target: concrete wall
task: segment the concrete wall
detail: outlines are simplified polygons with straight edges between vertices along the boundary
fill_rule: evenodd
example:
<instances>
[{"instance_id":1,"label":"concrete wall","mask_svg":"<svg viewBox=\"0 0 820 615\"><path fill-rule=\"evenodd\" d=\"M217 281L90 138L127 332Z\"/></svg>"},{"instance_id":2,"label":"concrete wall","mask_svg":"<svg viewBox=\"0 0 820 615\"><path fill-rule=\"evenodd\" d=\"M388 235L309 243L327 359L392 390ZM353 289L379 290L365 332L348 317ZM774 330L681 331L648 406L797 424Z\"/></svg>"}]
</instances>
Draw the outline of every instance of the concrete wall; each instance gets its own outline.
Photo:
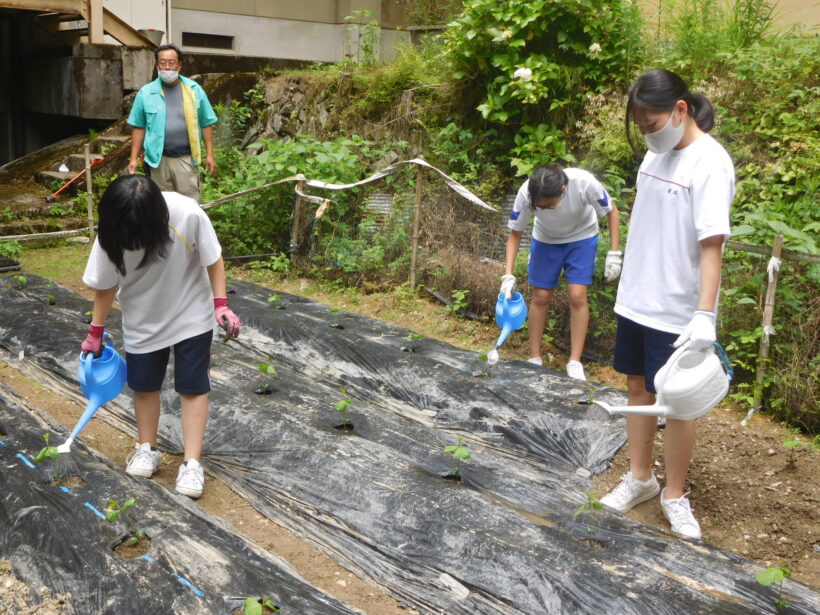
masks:
<instances>
[{"instance_id":1,"label":"concrete wall","mask_svg":"<svg viewBox=\"0 0 820 615\"><path fill-rule=\"evenodd\" d=\"M816 34L820 25L820 2L816 0L777 0L776 5L774 23L774 31L780 31L795 26L803 27ZM669 5L662 0L639 0L639 4L644 14L650 34L654 35L655 31L651 26L657 25L660 19L661 26L669 20L664 14L664 10ZM725 0L728 6L732 4L731 0ZM772 4L776 0L769 0Z\"/></svg>"},{"instance_id":2,"label":"concrete wall","mask_svg":"<svg viewBox=\"0 0 820 615\"><path fill-rule=\"evenodd\" d=\"M336 62L343 59L346 47L346 30L352 26L344 23L323 23L314 21L286 19L172 8L172 40L181 45L183 32L214 34L234 37L232 50L222 50L185 46L181 48L187 52L242 56L279 58L289 60ZM394 57L396 44L401 40L409 40L408 32L381 29L382 59L389 60ZM177 7L176 1L171 7Z\"/></svg>"},{"instance_id":3,"label":"concrete wall","mask_svg":"<svg viewBox=\"0 0 820 615\"><path fill-rule=\"evenodd\" d=\"M174 0L103 0L103 6L130 25L133 29L153 29L167 33L170 28L166 21L166 12L168 4ZM116 40L106 35L105 42L111 44L118 44ZM168 43L167 35L162 42ZM170 17L170 10L167 15Z\"/></svg>"}]
</instances>

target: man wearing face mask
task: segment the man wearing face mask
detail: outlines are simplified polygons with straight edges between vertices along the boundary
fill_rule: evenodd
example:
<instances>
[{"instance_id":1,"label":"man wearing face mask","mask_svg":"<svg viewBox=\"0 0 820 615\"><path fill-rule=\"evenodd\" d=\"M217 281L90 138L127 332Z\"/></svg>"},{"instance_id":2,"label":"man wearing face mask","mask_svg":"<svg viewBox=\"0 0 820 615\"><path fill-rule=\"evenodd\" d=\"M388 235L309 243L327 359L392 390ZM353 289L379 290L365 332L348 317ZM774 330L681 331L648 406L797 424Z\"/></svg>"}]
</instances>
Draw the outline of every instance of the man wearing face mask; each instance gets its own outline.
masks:
<instances>
[{"instance_id":1,"label":"man wearing face mask","mask_svg":"<svg viewBox=\"0 0 820 615\"><path fill-rule=\"evenodd\" d=\"M540 165L522 185L516 197L508 224L510 231L506 247L506 270L501 279L500 293L510 297L517 283L513 272L523 233L531 217L535 218L528 267L528 281L533 291L528 317L530 363L542 366L541 345L548 308L562 271L567 283L567 296L570 309L570 354L566 369L571 379L586 380L581 358L587 332L589 316L587 288L592 282L599 236L598 218L607 216L611 246L606 258L604 276L609 283L618 278L621 268L621 252L619 248L619 224L618 211L604 187L590 172L576 168L563 168L558 164Z\"/></svg>"},{"instance_id":2,"label":"man wearing face mask","mask_svg":"<svg viewBox=\"0 0 820 615\"><path fill-rule=\"evenodd\" d=\"M140 151L144 147L144 170L163 191L174 191L200 202L198 166L202 159L201 139L205 145L204 169L213 177L217 170L214 154L213 124L218 120L205 92L196 82L179 74L182 67L182 52L173 45L161 45L155 53L158 78L141 88L136 96L128 121L132 128L131 154L128 169L129 174L136 173Z\"/></svg>"}]
</instances>

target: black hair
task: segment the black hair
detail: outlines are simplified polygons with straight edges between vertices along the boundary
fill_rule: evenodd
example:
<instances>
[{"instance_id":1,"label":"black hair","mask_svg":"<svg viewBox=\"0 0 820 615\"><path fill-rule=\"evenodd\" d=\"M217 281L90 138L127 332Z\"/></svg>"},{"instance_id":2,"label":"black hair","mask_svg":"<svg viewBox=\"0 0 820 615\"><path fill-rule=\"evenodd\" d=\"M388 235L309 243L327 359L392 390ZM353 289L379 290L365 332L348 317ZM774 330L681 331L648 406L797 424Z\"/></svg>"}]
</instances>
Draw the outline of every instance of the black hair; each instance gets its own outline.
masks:
<instances>
[{"instance_id":1,"label":"black hair","mask_svg":"<svg viewBox=\"0 0 820 615\"><path fill-rule=\"evenodd\" d=\"M183 61L183 54L179 48L172 44L165 44L158 46L155 50L155 64L158 60L158 56L161 51L170 50L174 50L177 55L177 60L181 65Z\"/></svg>"},{"instance_id":2,"label":"black hair","mask_svg":"<svg viewBox=\"0 0 820 615\"><path fill-rule=\"evenodd\" d=\"M171 240L168 226L169 220L169 212L163 196L158 186L150 179L143 175L132 174L121 176L109 184L101 198L99 206L99 216L98 239L100 245L121 275L126 275L123 254L124 250L145 250L137 269L166 257L167 247Z\"/></svg>"},{"instance_id":3,"label":"black hair","mask_svg":"<svg viewBox=\"0 0 820 615\"><path fill-rule=\"evenodd\" d=\"M687 103L688 112L702 131L709 132L714 125L714 110L709 100L703 95L689 91L687 83L677 74L664 69L654 69L641 74L632 84L628 97L625 118L625 126L627 138L634 151L637 149L633 139L633 131L630 123L634 121L634 113L637 108L644 108L656 111L671 111L679 99Z\"/></svg>"},{"instance_id":4,"label":"black hair","mask_svg":"<svg viewBox=\"0 0 820 615\"><path fill-rule=\"evenodd\" d=\"M537 167L530 177L528 183L528 190L530 197L532 207L534 207L537 200L541 198L553 198L561 195L563 187L568 184L568 178L562 167L557 164L547 164Z\"/></svg>"}]
</instances>

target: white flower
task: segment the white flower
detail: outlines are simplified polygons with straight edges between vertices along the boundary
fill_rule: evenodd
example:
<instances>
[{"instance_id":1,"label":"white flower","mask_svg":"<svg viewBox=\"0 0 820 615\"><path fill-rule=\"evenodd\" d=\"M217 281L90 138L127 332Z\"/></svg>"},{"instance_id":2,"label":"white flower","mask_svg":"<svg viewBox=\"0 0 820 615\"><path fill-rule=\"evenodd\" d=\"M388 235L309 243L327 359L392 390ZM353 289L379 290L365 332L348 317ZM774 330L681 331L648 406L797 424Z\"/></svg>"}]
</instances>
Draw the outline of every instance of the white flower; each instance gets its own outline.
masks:
<instances>
[{"instance_id":1,"label":"white flower","mask_svg":"<svg viewBox=\"0 0 820 615\"><path fill-rule=\"evenodd\" d=\"M522 67L517 69L514 73L514 78L519 79L526 81L530 80L532 77L532 70L526 67Z\"/></svg>"},{"instance_id":2,"label":"white flower","mask_svg":"<svg viewBox=\"0 0 820 615\"><path fill-rule=\"evenodd\" d=\"M603 50L602 49L601 45L597 43L594 43L589 46L589 52L593 54L597 54L601 52Z\"/></svg>"}]
</instances>

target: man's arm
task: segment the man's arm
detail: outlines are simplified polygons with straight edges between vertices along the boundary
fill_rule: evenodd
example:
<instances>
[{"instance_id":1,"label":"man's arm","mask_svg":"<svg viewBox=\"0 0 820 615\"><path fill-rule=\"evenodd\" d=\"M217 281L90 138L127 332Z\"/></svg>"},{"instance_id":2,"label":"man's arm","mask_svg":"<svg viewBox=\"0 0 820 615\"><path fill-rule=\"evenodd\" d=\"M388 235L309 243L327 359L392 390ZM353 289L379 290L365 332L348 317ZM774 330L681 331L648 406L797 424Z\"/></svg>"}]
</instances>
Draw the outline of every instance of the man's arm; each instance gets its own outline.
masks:
<instances>
[{"instance_id":1,"label":"man's arm","mask_svg":"<svg viewBox=\"0 0 820 615\"><path fill-rule=\"evenodd\" d=\"M217 166L214 155L214 138L212 125L210 125L202 128L202 134L206 149L206 156L204 164L207 172L213 177L217 171Z\"/></svg>"},{"instance_id":2,"label":"man's arm","mask_svg":"<svg viewBox=\"0 0 820 615\"><path fill-rule=\"evenodd\" d=\"M145 132L146 132L144 128L133 127L132 129L130 158L128 168L128 173L133 175L136 171L138 166L138 159L144 142Z\"/></svg>"}]
</instances>

